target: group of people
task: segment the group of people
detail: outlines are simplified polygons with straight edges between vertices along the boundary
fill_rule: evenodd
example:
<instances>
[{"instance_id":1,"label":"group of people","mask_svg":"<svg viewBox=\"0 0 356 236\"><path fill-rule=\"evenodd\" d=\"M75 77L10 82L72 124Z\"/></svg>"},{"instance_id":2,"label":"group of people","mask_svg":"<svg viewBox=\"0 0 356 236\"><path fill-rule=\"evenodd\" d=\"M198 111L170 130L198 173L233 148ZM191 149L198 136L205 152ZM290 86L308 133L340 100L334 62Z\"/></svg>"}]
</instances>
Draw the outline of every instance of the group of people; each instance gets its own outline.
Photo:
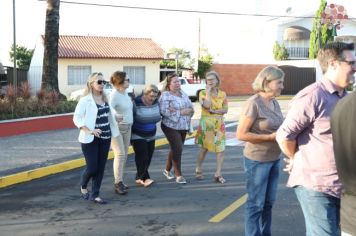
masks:
<instances>
[{"instance_id":1,"label":"group of people","mask_svg":"<svg viewBox=\"0 0 356 236\"><path fill-rule=\"evenodd\" d=\"M353 82L356 69L354 45L341 42L335 42L324 45L318 52L318 60L323 73L323 78L300 91L293 99L285 119L276 98L282 93L285 73L276 66L268 66L259 73L252 84L255 94L248 99L243 108L236 133L237 138L246 142L244 150L244 166L248 196L245 211L245 234L249 236L271 235L272 209L276 197L280 167L281 151L285 154L285 169L289 174L288 186L293 188L304 214L307 235L325 235L336 236L341 235L340 226L340 200L341 196L341 223L343 235L356 235L355 223L356 219L356 171L354 119L356 112L356 92L343 99L347 94L345 89ZM168 75L161 96L156 85L148 85L141 94L132 101L125 91L129 82L124 72L117 71L109 79L115 88L108 97L103 92L104 79L102 73L93 73L89 78L84 95L79 101L74 114L74 122L80 130L79 139L86 162L86 167L82 175L80 190L82 197L101 204L106 202L98 195L110 146L114 152L114 167L115 191L119 194L127 194L128 188L123 179L129 144L133 145L137 170L136 183L148 187L154 182L148 172L155 146L156 124L161 121L161 128L169 143L170 147L163 175L170 180L174 179L179 184L185 184L186 180L182 175L181 162L184 142L191 125L194 108L188 96L181 90L178 75L174 73ZM220 89L220 77L215 71L206 73L206 89L200 92L199 100L202 110L195 141L200 147L195 170L195 177L199 180L204 178L202 166L207 152L216 152L216 170L212 180L222 184L226 182L221 172L224 160L225 140L225 130L224 115L228 110L228 104L225 92ZM92 178L91 193L86 187Z\"/></svg>"},{"instance_id":2,"label":"group of people","mask_svg":"<svg viewBox=\"0 0 356 236\"><path fill-rule=\"evenodd\" d=\"M157 123L161 121L161 128L169 143L170 147L166 164L162 174L169 180L175 179L176 183L184 184L188 181L182 176L181 161L184 142L191 127L191 119L194 113L193 105L187 95L181 90L179 78L175 72L170 74L165 78L163 91L159 91L156 85L149 85L145 87L141 95L132 100L125 90L130 84L125 72L117 71L112 74L110 81L114 88L110 94L105 94L103 88L106 82L102 73L92 73L89 77L84 94L80 99L74 112L73 121L79 129L79 141L87 164L82 174L80 184L80 191L82 198L101 204L107 203L99 194L100 188L109 151L111 146L114 153L113 169L114 177L114 189L117 194L123 195L127 193L129 188L124 181L124 177L129 145L132 145L135 155L135 161L137 170L135 183L147 187L154 183L149 174L149 168L155 148L156 130ZM198 180L203 179L202 170L202 165L208 151L217 152L217 167L213 180L223 184L225 180L221 173L224 158L225 138L224 114L227 113L227 104L226 94L219 89L220 81L218 74L212 71L207 74L207 89L200 93L199 100L202 107L202 114L198 129L196 140L201 147L200 153L197 161L196 176ZM91 192L88 189L88 182L92 180Z\"/></svg>"},{"instance_id":3,"label":"group of people","mask_svg":"<svg viewBox=\"0 0 356 236\"><path fill-rule=\"evenodd\" d=\"M356 235L356 140L354 124L356 113L356 92L347 95L346 88L355 81L354 74L356 70L354 44L339 42L332 42L319 49L318 60L323 73L323 78L301 90L293 99L286 117L283 118L281 110L275 98L280 95L283 88L284 72L278 68L270 66L263 69L257 76L252 87L257 93L248 99L242 112L236 134L237 138L246 142L244 150L244 165L246 177L246 188L248 195L245 211L245 234L249 236L271 235L272 207L276 199L281 151L285 154L284 160L286 164L285 169L289 174L288 186L293 188L304 215L307 236L323 236ZM340 197L341 201L341 233L340 226Z\"/></svg>"}]
</instances>

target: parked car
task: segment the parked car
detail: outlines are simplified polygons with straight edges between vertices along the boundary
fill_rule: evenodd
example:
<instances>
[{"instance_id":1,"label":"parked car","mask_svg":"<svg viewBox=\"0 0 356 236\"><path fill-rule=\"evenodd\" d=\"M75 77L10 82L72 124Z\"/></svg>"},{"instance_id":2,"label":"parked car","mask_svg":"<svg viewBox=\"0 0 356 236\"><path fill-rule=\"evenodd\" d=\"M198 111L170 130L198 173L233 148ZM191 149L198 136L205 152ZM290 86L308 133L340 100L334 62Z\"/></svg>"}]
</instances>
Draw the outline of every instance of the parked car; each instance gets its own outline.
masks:
<instances>
[{"instance_id":1,"label":"parked car","mask_svg":"<svg viewBox=\"0 0 356 236\"><path fill-rule=\"evenodd\" d=\"M189 97L192 101L196 101L199 97L199 93L206 88L205 80L203 80L199 83L189 83L189 82L186 78L180 77L179 76L180 85L181 83L181 88ZM162 90L163 88L163 81L157 85L157 86L159 90Z\"/></svg>"},{"instance_id":2,"label":"parked car","mask_svg":"<svg viewBox=\"0 0 356 236\"><path fill-rule=\"evenodd\" d=\"M80 98L83 94L84 93L84 89L80 89L72 92L69 97L70 100L79 100ZM105 94L110 94L113 88L112 84L108 83L107 82L104 86L104 90ZM133 99L134 99L135 95L134 91L134 87L130 84L128 88L126 90L129 96Z\"/></svg>"}]
</instances>

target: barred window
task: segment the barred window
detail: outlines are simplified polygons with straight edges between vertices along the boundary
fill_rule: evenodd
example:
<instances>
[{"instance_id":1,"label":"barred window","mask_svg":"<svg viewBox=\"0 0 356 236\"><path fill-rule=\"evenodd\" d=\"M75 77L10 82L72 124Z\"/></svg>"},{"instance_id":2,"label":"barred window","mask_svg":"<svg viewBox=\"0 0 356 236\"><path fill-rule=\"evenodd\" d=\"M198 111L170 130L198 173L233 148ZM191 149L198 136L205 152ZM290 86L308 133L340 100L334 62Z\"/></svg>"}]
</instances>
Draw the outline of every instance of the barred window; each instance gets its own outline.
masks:
<instances>
[{"instance_id":1,"label":"barred window","mask_svg":"<svg viewBox=\"0 0 356 236\"><path fill-rule=\"evenodd\" d=\"M145 67L143 66L124 66L123 69L125 73L126 71L127 76L130 80L130 83L133 84L145 84Z\"/></svg>"},{"instance_id":2,"label":"barred window","mask_svg":"<svg viewBox=\"0 0 356 236\"><path fill-rule=\"evenodd\" d=\"M68 74L68 85L83 85L87 83L88 77L91 73L91 66L68 66L67 70Z\"/></svg>"}]
</instances>

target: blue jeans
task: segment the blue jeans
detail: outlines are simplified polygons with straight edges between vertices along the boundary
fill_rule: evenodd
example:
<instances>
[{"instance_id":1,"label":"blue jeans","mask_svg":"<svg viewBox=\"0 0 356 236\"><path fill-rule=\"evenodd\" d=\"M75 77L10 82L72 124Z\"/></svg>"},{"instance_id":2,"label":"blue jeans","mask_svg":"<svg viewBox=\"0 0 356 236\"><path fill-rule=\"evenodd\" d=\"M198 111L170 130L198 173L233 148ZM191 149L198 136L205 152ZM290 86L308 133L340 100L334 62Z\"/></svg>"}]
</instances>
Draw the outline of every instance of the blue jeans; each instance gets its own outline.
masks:
<instances>
[{"instance_id":1,"label":"blue jeans","mask_svg":"<svg viewBox=\"0 0 356 236\"><path fill-rule=\"evenodd\" d=\"M275 202L278 182L280 161L279 160L268 162L253 161L245 157L244 160L244 164L246 176L246 188L248 195L245 211L245 236L271 236L272 210L273 203Z\"/></svg>"},{"instance_id":2,"label":"blue jeans","mask_svg":"<svg viewBox=\"0 0 356 236\"><path fill-rule=\"evenodd\" d=\"M108 151L109 153L111 139L103 139L95 137L94 136L94 140L90 143L84 144L83 142L81 145L82 149L85 159L86 163L86 167L83 172L81 176L81 188L87 188L88 183L91 178L92 180L92 190L91 194L90 199L94 199L99 196L100 189L102 181L104 174L105 167L108 156Z\"/></svg>"},{"instance_id":3,"label":"blue jeans","mask_svg":"<svg viewBox=\"0 0 356 236\"><path fill-rule=\"evenodd\" d=\"M306 236L340 236L340 229L339 225L340 221L340 199L324 193L315 191L302 186L298 186L294 188L295 192L302 209L304 216L306 228Z\"/></svg>"}]
</instances>

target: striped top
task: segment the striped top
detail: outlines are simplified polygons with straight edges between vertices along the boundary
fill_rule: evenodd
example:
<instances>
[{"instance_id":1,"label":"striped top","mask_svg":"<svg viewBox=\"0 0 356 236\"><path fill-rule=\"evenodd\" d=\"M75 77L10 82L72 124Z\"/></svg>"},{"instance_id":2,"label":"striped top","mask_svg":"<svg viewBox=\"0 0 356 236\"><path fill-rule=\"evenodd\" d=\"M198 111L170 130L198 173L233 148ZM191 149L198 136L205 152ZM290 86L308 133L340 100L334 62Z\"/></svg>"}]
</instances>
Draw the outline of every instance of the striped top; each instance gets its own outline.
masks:
<instances>
[{"instance_id":1,"label":"striped top","mask_svg":"<svg viewBox=\"0 0 356 236\"><path fill-rule=\"evenodd\" d=\"M161 119L160 111L158 102L156 101L151 105L145 105L142 100L142 95L137 97L136 97L134 101L134 111L133 115L134 117L134 121L132 127L132 135L131 140L138 139L152 139L155 137L156 131L156 123L160 121Z\"/></svg>"},{"instance_id":2,"label":"striped top","mask_svg":"<svg viewBox=\"0 0 356 236\"><path fill-rule=\"evenodd\" d=\"M111 131L108 117L109 117L110 108L109 107L108 103L106 103L102 105L96 104L98 109L95 127L95 129L101 129L102 133L100 134L99 138L104 139L110 139L111 137Z\"/></svg>"}]
</instances>

